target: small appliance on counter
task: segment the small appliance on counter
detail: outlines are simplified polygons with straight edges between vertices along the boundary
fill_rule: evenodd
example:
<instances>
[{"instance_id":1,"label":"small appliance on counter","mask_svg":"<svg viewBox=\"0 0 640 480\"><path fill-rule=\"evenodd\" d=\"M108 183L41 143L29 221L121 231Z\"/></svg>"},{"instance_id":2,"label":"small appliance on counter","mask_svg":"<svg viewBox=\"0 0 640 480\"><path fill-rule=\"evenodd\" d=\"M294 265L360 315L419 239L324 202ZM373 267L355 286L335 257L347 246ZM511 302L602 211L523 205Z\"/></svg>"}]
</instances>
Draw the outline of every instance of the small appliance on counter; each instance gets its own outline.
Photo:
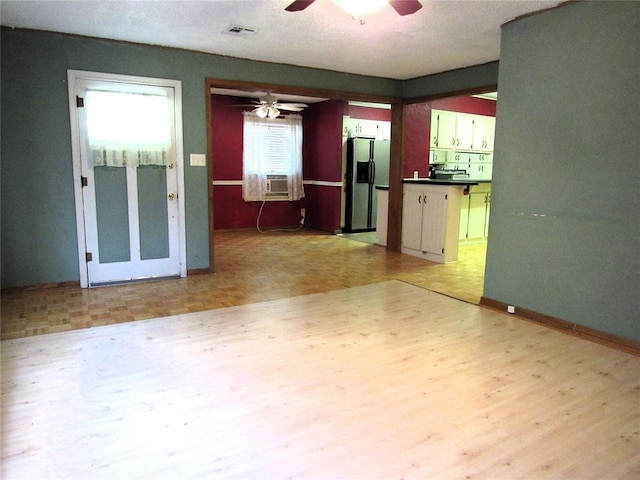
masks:
<instances>
[{"instance_id":1,"label":"small appliance on counter","mask_svg":"<svg viewBox=\"0 0 640 480\"><path fill-rule=\"evenodd\" d=\"M441 180L466 180L470 178L468 173L464 170L454 169L439 169L435 168L432 172L430 170L430 178Z\"/></svg>"}]
</instances>

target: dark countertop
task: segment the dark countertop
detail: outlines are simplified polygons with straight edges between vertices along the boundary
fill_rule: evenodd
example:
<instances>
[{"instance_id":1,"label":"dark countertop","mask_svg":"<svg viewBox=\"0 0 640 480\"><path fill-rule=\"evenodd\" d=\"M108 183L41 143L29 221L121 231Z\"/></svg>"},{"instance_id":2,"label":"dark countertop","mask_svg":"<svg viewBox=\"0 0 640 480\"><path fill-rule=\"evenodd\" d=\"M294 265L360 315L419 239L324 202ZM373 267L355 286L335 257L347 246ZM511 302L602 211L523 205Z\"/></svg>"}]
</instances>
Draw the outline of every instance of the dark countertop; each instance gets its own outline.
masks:
<instances>
[{"instance_id":1,"label":"dark countertop","mask_svg":"<svg viewBox=\"0 0 640 480\"><path fill-rule=\"evenodd\" d=\"M443 180L424 178L420 178L416 179L412 178L406 178L402 180L404 184L420 184L443 185L448 185L471 186L475 186L481 184L490 184L492 180ZM389 185L376 185L375 188L377 190L389 190Z\"/></svg>"},{"instance_id":2,"label":"dark countertop","mask_svg":"<svg viewBox=\"0 0 640 480\"><path fill-rule=\"evenodd\" d=\"M402 183L409 184L424 184L439 185L466 186L477 185L480 183L484 183L486 182L475 180L444 180L425 178L420 178L416 179L412 178L405 178Z\"/></svg>"}]
</instances>

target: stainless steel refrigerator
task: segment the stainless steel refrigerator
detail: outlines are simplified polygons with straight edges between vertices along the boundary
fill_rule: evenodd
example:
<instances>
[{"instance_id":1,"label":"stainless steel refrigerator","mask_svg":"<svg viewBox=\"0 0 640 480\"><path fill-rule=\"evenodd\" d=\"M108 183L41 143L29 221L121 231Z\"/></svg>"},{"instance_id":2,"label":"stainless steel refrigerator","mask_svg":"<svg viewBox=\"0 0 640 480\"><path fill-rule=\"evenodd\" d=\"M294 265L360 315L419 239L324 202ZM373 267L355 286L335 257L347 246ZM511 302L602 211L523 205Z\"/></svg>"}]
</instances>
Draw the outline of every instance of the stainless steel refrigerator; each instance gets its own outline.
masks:
<instances>
[{"instance_id":1,"label":"stainless steel refrigerator","mask_svg":"<svg viewBox=\"0 0 640 480\"><path fill-rule=\"evenodd\" d=\"M388 185L389 175L390 142L386 140L377 140L356 137L347 140L346 198L345 213L345 232L353 232L374 231L376 227L377 201L375 185Z\"/></svg>"}]
</instances>

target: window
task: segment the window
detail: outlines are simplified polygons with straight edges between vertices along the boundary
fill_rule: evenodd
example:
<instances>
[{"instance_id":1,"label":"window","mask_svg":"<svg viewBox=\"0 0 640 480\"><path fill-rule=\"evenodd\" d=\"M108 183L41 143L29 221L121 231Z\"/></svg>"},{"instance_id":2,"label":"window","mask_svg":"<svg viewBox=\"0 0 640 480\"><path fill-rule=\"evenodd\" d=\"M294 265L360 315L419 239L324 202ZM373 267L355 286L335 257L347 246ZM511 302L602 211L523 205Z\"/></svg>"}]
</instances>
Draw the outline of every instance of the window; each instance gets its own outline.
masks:
<instances>
[{"instance_id":1,"label":"window","mask_svg":"<svg viewBox=\"0 0 640 480\"><path fill-rule=\"evenodd\" d=\"M267 175L287 175L289 200L298 200L304 196L302 169L302 117L298 115L289 115L283 118L269 119L264 119L252 112L244 112L243 144L243 200L248 201L262 201L266 199L267 181Z\"/></svg>"},{"instance_id":2,"label":"window","mask_svg":"<svg viewBox=\"0 0 640 480\"><path fill-rule=\"evenodd\" d=\"M172 148L171 117L167 94L152 94L88 89L85 95L88 144L92 153L92 165L97 166L113 166L166 165L172 162L170 158Z\"/></svg>"}]
</instances>

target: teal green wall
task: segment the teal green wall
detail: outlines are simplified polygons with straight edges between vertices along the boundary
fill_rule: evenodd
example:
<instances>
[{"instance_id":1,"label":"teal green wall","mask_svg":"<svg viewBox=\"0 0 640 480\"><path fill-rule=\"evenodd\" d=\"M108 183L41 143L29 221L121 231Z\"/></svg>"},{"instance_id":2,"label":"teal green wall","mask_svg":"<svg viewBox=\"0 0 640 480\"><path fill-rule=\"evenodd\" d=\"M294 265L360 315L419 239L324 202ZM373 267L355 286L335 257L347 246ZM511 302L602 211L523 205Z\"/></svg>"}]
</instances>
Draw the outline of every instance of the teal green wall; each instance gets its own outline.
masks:
<instances>
[{"instance_id":1,"label":"teal green wall","mask_svg":"<svg viewBox=\"0 0 640 480\"><path fill-rule=\"evenodd\" d=\"M1 95L1 188L2 241L1 248L2 288L79 280L67 85L67 70L72 69L182 80L184 154L207 152L205 92L205 79L212 78L267 83L399 98L403 95L403 81L253 61L186 51L50 33L2 28ZM185 166L187 249L187 269L208 268L208 237L207 176L205 168ZM463 69L446 75L446 85L437 77L425 77L409 81L409 93L431 92L432 81L439 92L445 87L453 91L487 85L487 67ZM496 84L498 73L494 71L491 83Z\"/></svg>"},{"instance_id":2,"label":"teal green wall","mask_svg":"<svg viewBox=\"0 0 640 480\"><path fill-rule=\"evenodd\" d=\"M578 2L506 25L502 32L492 200L484 296L616 335L640 341L640 139L640 2Z\"/></svg>"},{"instance_id":3,"label":"teal green wall","mask_svg":"<svg viewBox=\"0 0 640 480\"><path fill-rule=\"evenodd\" d=\"M401 96L401 84L393 80L243 60L180 50L138 45L48 33L2 28L1 93L1 134L2 288L54 282L79 280L67 84L67 69L72 69L174 79L182 81L184 155L207 152L205 93L205 79L209 77L328 89L393 97ZM187 268L194 269L208 267L207 173L205 168L185 166L187 245Z\"/></svg>"},{"instance_id":4,"label":"teal green wall","mask_svg":"<svg viewBox=\"0 0 640 480\"><path fill-rule=\"evenodd\" d=\"M402 93L403 98L416 98L445 95L454 92L465 92L476 89L479 87L494 86L497 84L499 65L497 61L471 67L449 71L418 78L407 80L403 82Z\"/></svg>"}]
</instances>

